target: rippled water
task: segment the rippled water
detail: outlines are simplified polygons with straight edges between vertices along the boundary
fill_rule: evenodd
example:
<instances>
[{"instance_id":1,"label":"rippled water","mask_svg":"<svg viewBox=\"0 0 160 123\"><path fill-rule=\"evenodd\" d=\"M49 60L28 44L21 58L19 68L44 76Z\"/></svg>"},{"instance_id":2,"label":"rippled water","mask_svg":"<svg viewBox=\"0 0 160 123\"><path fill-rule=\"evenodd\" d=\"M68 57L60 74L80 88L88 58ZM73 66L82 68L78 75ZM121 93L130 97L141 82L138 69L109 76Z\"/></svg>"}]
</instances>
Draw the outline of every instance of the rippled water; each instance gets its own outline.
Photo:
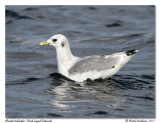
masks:
<instances>
[{"instance_id":1,"label":"rippled water","mask_svg":"<svg viewBox=\"0 0 160 123\"><path fill-rule=\"evenodd\" d=\"M155 6L6 6L6 87L6 118L38 118L42 117L61 118L155 118ZM50 46L39 47L38 45L41 41L46 40L51 36L58 33L64 34L69 40L73 54L77 56L100 55L109 54L120 51L134 49L139 49L138 54L116 74L109 79L103 80L100 79L95 81L88 80L83 83L72 82L65 77L57 73L56 53L54 48Z\"/></svg>"}]
</instances>

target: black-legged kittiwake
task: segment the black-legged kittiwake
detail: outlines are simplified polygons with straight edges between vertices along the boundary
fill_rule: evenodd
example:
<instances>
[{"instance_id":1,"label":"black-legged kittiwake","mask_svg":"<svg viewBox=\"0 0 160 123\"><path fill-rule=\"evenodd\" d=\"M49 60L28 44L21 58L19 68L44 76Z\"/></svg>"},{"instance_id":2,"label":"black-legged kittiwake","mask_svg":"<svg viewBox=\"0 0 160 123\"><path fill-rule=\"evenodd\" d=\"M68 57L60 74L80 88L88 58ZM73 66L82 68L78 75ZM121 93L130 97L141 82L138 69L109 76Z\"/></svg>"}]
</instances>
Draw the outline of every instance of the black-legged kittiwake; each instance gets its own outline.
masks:
<instances>
[{"instance_id":1,"label":"black-legged kittiwake","mask_svg":"<svg viewBox=\"0 0 160 123\"><path fill-rule=\"evenodd\" d=\"M103 78L103 79L108 78L113 75L117 73L138 51L139 50L132 50L121 52L116 53L109 55L102 56L96 55L83 57L79 57L73 56L71 51L70 48L69 43L67 39L64 35L60 34L55 34L57 35L54 35L46 41L41 42L39 45L51 45L55 47L56 48L57 58L58 68L58 72L74 81L82 82L88 78L94 80L94 79Z\"/></svg>"}]
</instances>

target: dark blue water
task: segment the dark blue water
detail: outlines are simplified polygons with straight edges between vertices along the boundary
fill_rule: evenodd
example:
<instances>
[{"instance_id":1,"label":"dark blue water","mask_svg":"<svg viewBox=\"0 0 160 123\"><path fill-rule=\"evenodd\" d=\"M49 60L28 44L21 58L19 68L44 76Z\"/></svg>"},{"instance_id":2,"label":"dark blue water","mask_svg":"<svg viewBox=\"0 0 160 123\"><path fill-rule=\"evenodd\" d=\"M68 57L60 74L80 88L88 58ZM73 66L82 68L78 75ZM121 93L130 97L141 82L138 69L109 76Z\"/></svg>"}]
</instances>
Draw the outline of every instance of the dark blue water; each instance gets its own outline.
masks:
<instances>
[{"instance_id":1,"label":"dark blue water","mask_svg":"<svg viewBox=\"0 0 160 123\"><path fill-rule=\"evenodd\" d=\"M155 118L155 6L6 6L6 87L6 118L40 118L42 117L49 118ZM109 79L103 80L100 79L95 81L90 80L80 83L73 82L61 75L57 73L56 53L54 48L50 46L39 47L38 45L41 41L46 40L51 36L58 33L65 35L69 39L72 52L77 56L100 55L104 55L126 50L135 49L139 49L138 54L116 74Z\"/></svg>"}]
</instances>

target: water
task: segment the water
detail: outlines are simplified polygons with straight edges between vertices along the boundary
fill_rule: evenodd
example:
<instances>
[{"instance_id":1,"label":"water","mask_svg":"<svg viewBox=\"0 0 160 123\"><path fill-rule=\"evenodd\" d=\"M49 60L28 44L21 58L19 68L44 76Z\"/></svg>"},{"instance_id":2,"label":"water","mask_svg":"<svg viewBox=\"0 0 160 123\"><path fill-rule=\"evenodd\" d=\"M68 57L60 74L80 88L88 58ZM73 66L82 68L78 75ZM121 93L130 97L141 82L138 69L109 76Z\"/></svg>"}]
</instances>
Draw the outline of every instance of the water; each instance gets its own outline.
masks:
<instances>
[{"instance_id":1,"label":"water","mask_svg":"<svg viewBox=\"0 0 160 123\"><path fill-rule=\"evenodd\" d=\"M6 118L39 118L41 117L49 118L155 118L155 6L6 6L6 87ZM54 48L50 46L37 46L41 41L46 40L51 36L58 33L64 34L69 39L72 52L77 56L100 55L104 55L126 50L135 49L140 49L136 56L115 75L108 80L102 80L100 79L95 81L89 80L82 83L73 82L61 75L57 73L56 53Z\"/></svg>"}]
</instances>

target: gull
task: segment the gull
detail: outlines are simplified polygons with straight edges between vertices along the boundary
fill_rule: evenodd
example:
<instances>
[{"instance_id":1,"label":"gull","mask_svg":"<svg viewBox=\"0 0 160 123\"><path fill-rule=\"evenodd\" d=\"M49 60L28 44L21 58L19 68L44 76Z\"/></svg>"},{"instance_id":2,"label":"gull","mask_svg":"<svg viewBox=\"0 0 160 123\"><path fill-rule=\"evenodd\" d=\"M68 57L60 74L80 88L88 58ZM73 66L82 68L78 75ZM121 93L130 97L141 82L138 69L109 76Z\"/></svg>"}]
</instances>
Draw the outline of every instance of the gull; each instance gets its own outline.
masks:
<instances>
[{"instance_id":1,"label":"gull","mask_svg":"<svg viewBox=\"0 0 160 123\"><path fill-rule=\"evenodd\" d=\"M67 77L72 80L79 82L82 82L88 79L92 79L93 80L101 78L103 79L108 78L115 74L138 52L138 50L132 50L121 52L116 53L109 55L99 56L101 55L95 55L82 57L78 57L73 55L70 49L69 43L67 39L64 35L60 34L55 34L57 35L54 35L46 41L41 42L39 45L50 45L55 47L56 49L57 58L58 70L59 73Z\"/></svg>"}]
</instances>

